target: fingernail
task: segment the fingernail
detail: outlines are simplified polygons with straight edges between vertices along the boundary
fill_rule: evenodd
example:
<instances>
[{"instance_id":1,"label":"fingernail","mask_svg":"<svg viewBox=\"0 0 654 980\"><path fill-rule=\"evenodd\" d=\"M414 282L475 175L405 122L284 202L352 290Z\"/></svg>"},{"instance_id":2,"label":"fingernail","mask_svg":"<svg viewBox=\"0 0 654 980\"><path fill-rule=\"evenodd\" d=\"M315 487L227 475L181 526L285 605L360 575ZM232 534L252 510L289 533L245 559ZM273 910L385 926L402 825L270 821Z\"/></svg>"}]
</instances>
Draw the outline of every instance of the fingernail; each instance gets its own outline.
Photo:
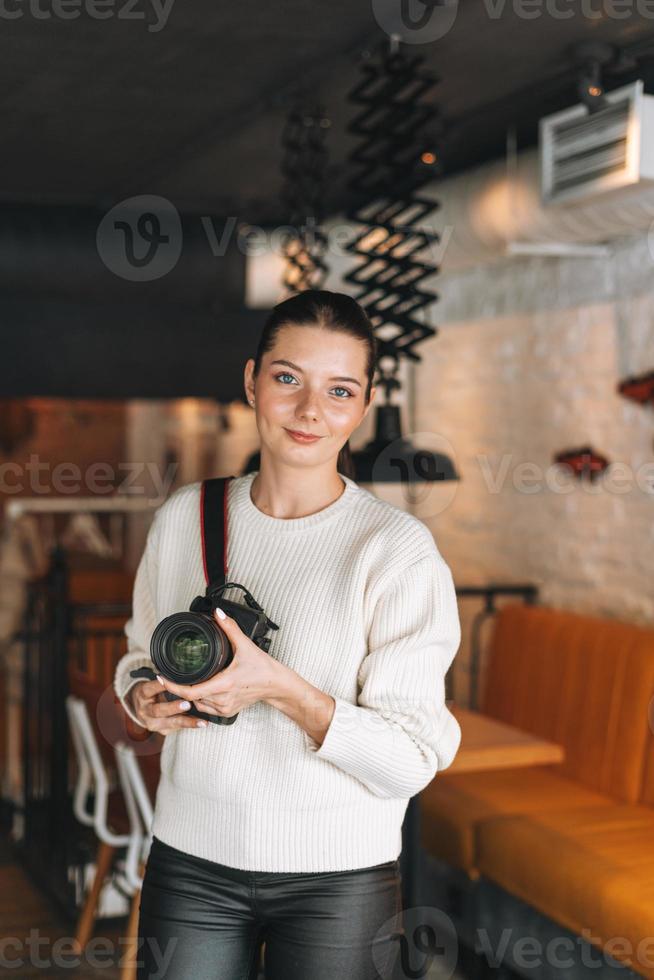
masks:
<instances>
[{"instance_id":1,"label":"fingernail","mask_svg":"<svg viewBox=\"0 0 654 980\"><path fill-rule=\"evenodd\" d=\"M162 686L165 686L162 678L160 675L156 675L157 679Z\"/></svg>"},{"instance_id":2,"label":"fingernail","mask_svg":"<svg viewBox=\"0 0 654 980\"><path fill-rule=\"evenodd\" d=\"M190 702L186 701L181 701L179 705L180 710L188 710L190 707Z\"/></svg>"},{"instance_id":3,"label":"fingernail","mask_svg":"<svg viewBox=\"0 0 654 980\"><path fill-rule=\"evenodd\" d=\"M206 728L208 723L204 720L200 720L197 722L197 726L199 727Z\"/></svg>"},{"instance_id":4,"label":"fingernail","mask_svg":"<svg viewBox=\"0 0 654 980\"><path fill-rule=\"evenodd\" d=\"M221 619L225 619L226 615L224 611L223 611L221 607L217 606L216 608L216 612L217 616Z\"/></svg>"}]
</instances>

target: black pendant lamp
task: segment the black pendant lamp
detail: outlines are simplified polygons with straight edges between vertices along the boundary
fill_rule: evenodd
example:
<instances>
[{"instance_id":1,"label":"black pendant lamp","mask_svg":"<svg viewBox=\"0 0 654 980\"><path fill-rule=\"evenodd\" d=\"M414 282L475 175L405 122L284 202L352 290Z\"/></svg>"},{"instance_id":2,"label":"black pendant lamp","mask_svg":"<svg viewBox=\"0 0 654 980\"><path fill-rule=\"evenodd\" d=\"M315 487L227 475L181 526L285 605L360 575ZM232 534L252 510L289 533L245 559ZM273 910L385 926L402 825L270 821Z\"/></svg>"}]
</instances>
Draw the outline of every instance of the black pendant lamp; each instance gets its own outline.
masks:
<instances>
[{"instance_id":1,"label":"black pendant lamp","mask_svg":"<svg viewBox=\"0 0 654 980\"><path fill-rule=\"evenodd\" d=\"M436 148L441 129L436 107L423 98L438 80L423 68L424 57L399 51L399 40L393 37L390 44L380 44L374 57L367 51L362 63L362 77L347 98L360 108L347 129L360 138L357 146L349 156L355 174L349 182L352 204L345 214L363 229L347 248L359 261L355 269L344 277L354 288L353 295L366 311L374 327L379 346L377 385L383 388L386 402L376 408L375 436L361 451L351 452L358 483L417 483L456 480L460 478L451 459L447 455L417 448L403 437L399 405L391 404L391 393L402 386L397 376L401 356L420 363L414 346L438 332L418 318L438 296L423 287L423 280L439 270L429 259L429 248L440 236L421 224L439 205L418 192L440 172L440 159Z\"/></svg>"},{"instance_id":2,"label":"black pendant lamp","mask_svg":"<svg viewBox=\"0 0 654 980\"><path fill-rule=\"evenodd\" d=\"M460 479L451 459L446 455L427 450L416 449L410 441L402 436L399 405L385 404L376 408L375 435L361 450L351 452L357 482L368 483L400 483L405 484L456 480Z\"/></svg>"}]
</instances>

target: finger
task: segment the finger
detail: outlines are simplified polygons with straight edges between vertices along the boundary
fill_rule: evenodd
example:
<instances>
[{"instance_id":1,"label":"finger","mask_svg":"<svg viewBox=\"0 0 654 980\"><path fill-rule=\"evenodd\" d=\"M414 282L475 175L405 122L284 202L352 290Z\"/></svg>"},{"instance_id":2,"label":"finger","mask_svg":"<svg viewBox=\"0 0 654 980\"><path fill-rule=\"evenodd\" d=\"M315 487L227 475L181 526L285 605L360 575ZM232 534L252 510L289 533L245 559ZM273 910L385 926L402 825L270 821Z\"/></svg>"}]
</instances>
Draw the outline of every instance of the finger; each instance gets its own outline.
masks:
<instances>
[{"instance_id":1,"label":"finger","mask_svg":"<svg viewBox=\"0 0 654 980\"><path fill-rule=\"evenodd\" d=\"M152 698L162 690L161 684L157 681L138 681L130 688L130 692L134 697L138 692L138 695L148 698Z\"/></svg>"},{"instance_id":2,"label":"finger","mask_svg":"<svg viewBox=\"0 0 654 980\"><path fill-rule=\"evenodd\" d=\"M205 704L207 703L203 703L200 707L203 713L214 716L218 716L222 714L211 705Z\"/></svg>"},{"instance_id":3,"label":"finger","mask_svg":"<svg viewBox=\"0 0 654 980\"><path fill-rule=\"evenodd\" d=\"M166 700L165 691L158 685L159 690L155 693L149 696L143 691L138 689L141 685L132 691L132 701L137 708L142 711L147 711L149 706Z\"/></svg>"},{"instance_id":4,"label":"finger","mask_svg":"<svg viewBox=\"0 0 654 980\"><path fill-rule=\"evenodd\" d=\"M150 705L149 712L151 716L160 718L173 716L174 715L187 713L190 709L191 705L189 701L168 701L164 699Z\"/></svg>"},{"instance_id":5,"label":"finger","mask_svg":"<svg viewBox=\"0 0 654 980\"><path fill-rule=\"evenodd\" d=\"M139 693L148 698L151 698L162 691L162 685L156 680L149 680L147 681L142 681L135 685L135 689L139 691Z\"/></svg>"},{"instance_id":6,"label":"finger","mask_svg":"<svg viewBox=\"0 0 654 980\"><path fill-rule=\"evenodd\" d=\"M192 716L188 718L182 715L170 718L161 723L160 731L165 734L169 732L183 728L203 728L207 726L207 722Z\"/></svg>"},{"instance_id":7,"label":"finger","mask_svg":"<svg viewBox=\"0 0 654 980\"><path fill-rule=\"evenodd\" d=\"M231 632L234 632L243 635L240 627L237 621L232 617L228 616L226 612L219 606L215 606L214 615L216 621L225 631L229 636Z\"/></svg>"},{"instance_id":8,"label":"finger","mask_svg":"<svg viewBox=\"0 0 654 980\"><path fill-rule=\"evenodd\" d=\"M223 671L208 680L198 684L192 685L183 685L172 682L165 678L162 678L166 690L186 700L196 701L205 697L223 693L227 690L231 682L229 678L223 682L221 675L226 672Z\"/></svg>"},{"instance_id":9,"label":"finger","mask_svg":"<svg viewBox=\"0 0 654 980\"><path fill-rule=\"evenodd\" d=\"M203 712L215 716L219 715L223 715L225 712L221 709L217 707L212 703L205 701L200 701L196 703L198 708Z\"/></svg>"},{"instance_id":10,"label":"finger","mask_svg":"<svg viewBox=\"0 0 654 980\"><path fill-rule=\"evenodd\" d=\"M194 703L202 710L209 708L215 710L215 712L224 714L228 713L232 713L230 709L232 709L231 698L223 696L216 697L212 697L209 699L199 699Z\"/></svg>"}]
</instances>

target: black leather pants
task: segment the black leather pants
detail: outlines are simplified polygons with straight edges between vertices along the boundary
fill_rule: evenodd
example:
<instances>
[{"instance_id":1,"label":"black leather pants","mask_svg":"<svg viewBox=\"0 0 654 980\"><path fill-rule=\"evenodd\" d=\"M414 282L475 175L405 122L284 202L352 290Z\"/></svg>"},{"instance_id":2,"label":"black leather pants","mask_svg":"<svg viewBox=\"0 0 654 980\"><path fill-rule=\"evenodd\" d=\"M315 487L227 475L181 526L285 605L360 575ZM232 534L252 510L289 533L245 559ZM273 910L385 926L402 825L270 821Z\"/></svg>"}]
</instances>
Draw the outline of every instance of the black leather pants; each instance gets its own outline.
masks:
<instances>
[{"instance_id":1,"label":"black leather pants","mask_svg":"<svg viewBox=\"0 0 654 980\"><path fill-rule=\"evenodd\" d=\"M240 870L191 856L154 838L146 868L141 897L139 925L138 980L256 980L263 941L266 980L387 980L393 975L392 964L398 952L398 934L401 930L401 877L399 860L370 867L340 872L300 873L255 872Z\"/></svg>"}]
</instances>

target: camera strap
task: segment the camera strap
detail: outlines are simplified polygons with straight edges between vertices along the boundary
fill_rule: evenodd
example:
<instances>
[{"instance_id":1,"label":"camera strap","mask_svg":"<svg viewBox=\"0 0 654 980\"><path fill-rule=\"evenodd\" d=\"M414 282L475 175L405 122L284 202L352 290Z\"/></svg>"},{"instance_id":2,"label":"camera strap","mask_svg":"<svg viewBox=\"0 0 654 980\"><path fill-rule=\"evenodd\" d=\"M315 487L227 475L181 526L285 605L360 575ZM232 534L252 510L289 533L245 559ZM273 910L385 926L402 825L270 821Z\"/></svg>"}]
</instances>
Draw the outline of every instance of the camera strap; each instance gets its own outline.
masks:
<instances>
[{"instance_id":1,"label":"camera strap","mask_svg":"<svg viewBox=\"0 0 654 980\"><path fill-rule=\"evenodd\" d=\"M203 566L207 587L224 585L227 580L227 506L230 481L233 476L202 480L200 501Z\"/></svg>"},{"instance_id":2,"label":"camera strap","mask_svg":"<svg viewBox=\"0 0 654 980\"><path fill-rule=\"evenodd\" d=\"M209 587L223 586L227 579L227 507L229 482L233 477L205 479L201 485L200 509L203 565L208 595ZM138 679L154 680L157 676L149 667L142 667L130 671L130 677ZM231 724L237 716L226 720L203 714L199 716L217 724ZM169 700L175 696L166 694ZM270 625L274 628L279 628L274 624Z\"/></svg>"}]
</instances>

